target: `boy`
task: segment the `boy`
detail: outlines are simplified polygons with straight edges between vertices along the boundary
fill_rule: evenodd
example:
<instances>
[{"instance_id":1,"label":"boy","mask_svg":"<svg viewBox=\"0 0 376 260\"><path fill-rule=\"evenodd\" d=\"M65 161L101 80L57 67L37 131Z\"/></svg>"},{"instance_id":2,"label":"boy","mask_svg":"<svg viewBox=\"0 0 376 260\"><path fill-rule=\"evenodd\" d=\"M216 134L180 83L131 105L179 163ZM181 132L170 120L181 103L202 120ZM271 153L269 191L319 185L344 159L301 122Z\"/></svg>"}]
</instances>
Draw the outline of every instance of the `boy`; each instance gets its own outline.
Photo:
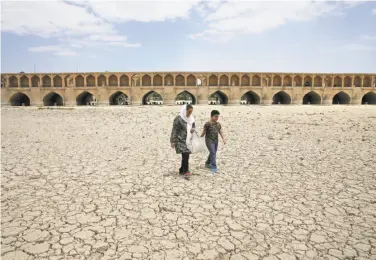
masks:
<instances>
[{"instance_id":1,"label":"boy","mask_svg":"<svg viewBox=\"0 0 376 260\"><path fill-rule=\"evenodd\" d=\"M205 167L211 169L213 173L217 172L216 158L216 154L218 147L218 135L220 135L225 145L227 143L226 142L224 138L221 125L218 121L220 113L216 110L211 111L211 119L209 122L205 123L203 131L201 135L201 137L205 137L205 139L206 145L210 153L208 158L205 164Z\"/></svg>"}]
</instances>

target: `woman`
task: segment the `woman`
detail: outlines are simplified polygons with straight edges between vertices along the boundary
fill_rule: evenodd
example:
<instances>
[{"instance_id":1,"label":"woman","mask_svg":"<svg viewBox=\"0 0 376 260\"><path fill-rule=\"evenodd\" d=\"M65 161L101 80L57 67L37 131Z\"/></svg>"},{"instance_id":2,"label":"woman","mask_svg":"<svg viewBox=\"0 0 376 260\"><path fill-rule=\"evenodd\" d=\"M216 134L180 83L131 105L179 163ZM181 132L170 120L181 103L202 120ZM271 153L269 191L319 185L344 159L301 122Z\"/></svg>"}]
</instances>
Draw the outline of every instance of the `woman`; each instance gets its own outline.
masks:
<instances>
[{"instance_id":1,"label":"woman","mask_svg":"<svg viewBox=\"0 0 376 260\"><path fill-rule=\"evenodd\" d=\"M193 108L191 105L183 105L180 111L180 115L175 118L173 123L173 127L170 140L171 146L173 148L175 148L177 154L182 154L182 158L181 167L179 170L179 175L185 175L185 178L188 179L190 178L189 164L189 159L190 151L187 146L187 141L188 143L191 135L189 135L195 131L195 123L194 118L192 114Z\"/></svg>"}]
</instances>

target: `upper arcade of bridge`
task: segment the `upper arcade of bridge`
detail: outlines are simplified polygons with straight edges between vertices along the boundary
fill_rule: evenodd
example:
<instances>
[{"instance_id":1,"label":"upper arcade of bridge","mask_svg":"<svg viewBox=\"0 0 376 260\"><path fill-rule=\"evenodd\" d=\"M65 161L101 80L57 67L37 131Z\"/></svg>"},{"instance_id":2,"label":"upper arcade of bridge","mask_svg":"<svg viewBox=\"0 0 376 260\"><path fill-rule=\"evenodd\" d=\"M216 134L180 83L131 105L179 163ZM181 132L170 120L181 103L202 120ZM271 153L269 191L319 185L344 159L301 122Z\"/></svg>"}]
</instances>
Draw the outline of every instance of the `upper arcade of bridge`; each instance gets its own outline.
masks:
<instances>
[{"instance_id":1,"label":"upper arcade of bridge","mask_svg":"<svg viewBox=\"0 0 376 260\"><path fill-rule=\"evenodd\" d=\"M215 87L220 86L245 87L301 87L305 86L322 87L358 87L369 88L376 87L376 74L370 74L350 73L342 74L316 73L257 73L235 72L130 72L118 72L114 73L108 72L101 73L97 72L93 73L6 73L1 75L1 87L17 88L40 87L44 88L85 87L135 87L140 86L144 87L157 86L186 86L190 87L203 86Z\"/></svg>"}]
</instances>

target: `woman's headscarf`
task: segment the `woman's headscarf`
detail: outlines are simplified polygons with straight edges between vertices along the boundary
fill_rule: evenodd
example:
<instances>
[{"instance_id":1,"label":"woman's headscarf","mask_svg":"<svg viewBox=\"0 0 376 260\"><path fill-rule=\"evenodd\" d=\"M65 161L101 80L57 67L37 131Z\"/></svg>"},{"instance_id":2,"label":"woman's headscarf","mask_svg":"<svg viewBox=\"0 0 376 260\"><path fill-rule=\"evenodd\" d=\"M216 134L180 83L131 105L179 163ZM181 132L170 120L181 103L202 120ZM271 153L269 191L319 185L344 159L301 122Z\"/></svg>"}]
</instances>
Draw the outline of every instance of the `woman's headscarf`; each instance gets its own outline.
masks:
<instances>
[{"instance_id":1,"label":"woman's headscarf","mask_svg":"<svg viewBox=\"0 0 376 260\"><path fill-rule=\"evenodd\" d=\"M187 105L183 105L181 108L180 112L180 116L187 124L191 125L195 122L194 118L192 114L187 118L186 113L187 115Z\"/></svg>"}]
</instances>

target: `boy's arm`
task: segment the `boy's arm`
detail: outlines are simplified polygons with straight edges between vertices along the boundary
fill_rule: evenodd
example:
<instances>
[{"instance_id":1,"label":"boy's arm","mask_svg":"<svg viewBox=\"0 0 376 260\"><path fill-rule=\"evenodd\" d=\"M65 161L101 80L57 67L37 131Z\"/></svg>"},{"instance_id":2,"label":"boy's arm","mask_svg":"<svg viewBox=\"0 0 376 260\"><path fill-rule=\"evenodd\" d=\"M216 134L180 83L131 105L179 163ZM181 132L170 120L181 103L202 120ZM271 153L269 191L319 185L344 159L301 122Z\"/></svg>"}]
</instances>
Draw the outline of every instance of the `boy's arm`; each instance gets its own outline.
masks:
<instances>
[{"instance_id":1,"label":"boy's arm","mask_svg":"<svg viewBox=\"0 0 376 260\"><path fill-rule=\"evenodd\" d=\"M226 139L225 141L224 135L222 129L222 127L219 133L224 143L225 145L226 143Z\"/></svg>"},{"instance_id":2,"label":"boy's arm","mask_svg":"<svg viewBox=\"0 0 376 260\"><path fill-rule=\"evenodd\" d=\"M205 124L202 131L201 137L204 137L206 134L206 124Z\"/></svg>"}]
</instances>

